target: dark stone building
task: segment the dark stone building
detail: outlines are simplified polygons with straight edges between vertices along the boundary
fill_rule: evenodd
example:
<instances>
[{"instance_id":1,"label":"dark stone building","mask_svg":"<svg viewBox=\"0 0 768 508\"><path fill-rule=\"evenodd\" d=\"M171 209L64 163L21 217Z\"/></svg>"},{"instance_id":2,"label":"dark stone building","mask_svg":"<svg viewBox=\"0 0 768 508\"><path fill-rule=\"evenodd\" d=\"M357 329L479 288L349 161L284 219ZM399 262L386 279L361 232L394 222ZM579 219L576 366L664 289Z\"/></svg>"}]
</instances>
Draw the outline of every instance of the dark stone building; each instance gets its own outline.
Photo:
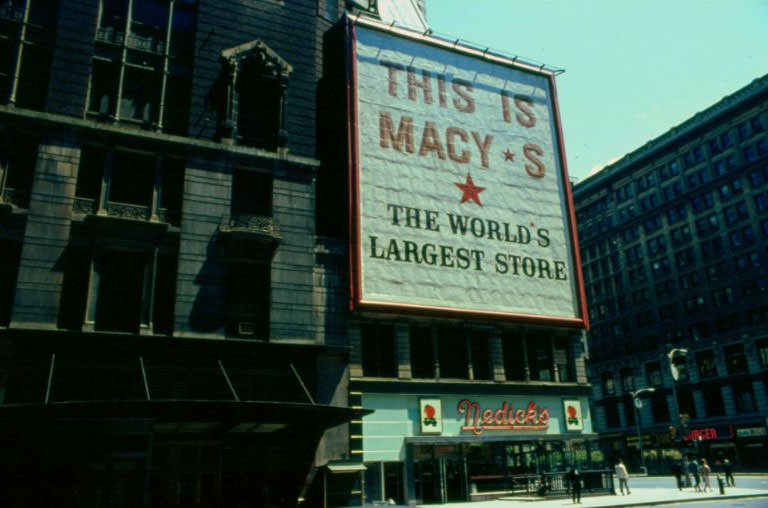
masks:
<instances>
[{"instance_id":1,"label":"dark stone building","mask_svg":"<svg viewBox=\"0 0 768 508\"><path fill-rule=\"evenodd\" d=\"M5 0L0 3L0 137L0 421L3 456L0 460L0 504L7 506L259 506L293 506L318 483L314 468L347 452L346 427L323 434L363 412L347 407L347 354L319 319L315 229L315 178L321 163L317 157L317 84L322 75L322 36L343 11L341 1L73 0Z\"/></svg>"},{"instance_id":2,"label":"dark stone building","mask_svg":"<svg viewBox=\"0 0 768 508\"><path fill-rule=\"evenodd\" d=\"M687 455L702 455L714 462L727 458L744 467L763 466L766 447L768 340L765 325L768 302L768 136L768 77L761 77L575 186L574 195L590 314L590 363L595 422L610 455L630 457L634 466L639 466L637 431L641 434L645 462L651 470L665 470L669 461ZM633 393L645 403L637 412L633 405ZM679 374L673 381L672 366Z\"/></svg>"}]
</instances>

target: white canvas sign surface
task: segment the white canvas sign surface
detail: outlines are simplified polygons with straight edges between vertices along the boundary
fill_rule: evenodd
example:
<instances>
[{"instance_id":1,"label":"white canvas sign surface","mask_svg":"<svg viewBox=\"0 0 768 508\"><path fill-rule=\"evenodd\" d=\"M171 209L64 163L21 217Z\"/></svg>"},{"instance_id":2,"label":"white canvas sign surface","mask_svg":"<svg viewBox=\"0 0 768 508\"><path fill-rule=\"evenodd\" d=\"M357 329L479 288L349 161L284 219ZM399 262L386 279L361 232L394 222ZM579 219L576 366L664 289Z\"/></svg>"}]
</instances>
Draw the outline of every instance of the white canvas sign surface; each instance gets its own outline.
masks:
<instances>
[{"instance_id":1,"label":"white canvas sign surface","mask_svg":"<svg viewBox=\"0 0 768 508\"><path fill-rule=\"evenodd\" d=\"M357 25L354 59L356 172L352 177L353 211L356 221L357 303L581 320L578 287L579 275L574 262L567 199L549 76L399 37Z\"/></svg>"}]
</instances>

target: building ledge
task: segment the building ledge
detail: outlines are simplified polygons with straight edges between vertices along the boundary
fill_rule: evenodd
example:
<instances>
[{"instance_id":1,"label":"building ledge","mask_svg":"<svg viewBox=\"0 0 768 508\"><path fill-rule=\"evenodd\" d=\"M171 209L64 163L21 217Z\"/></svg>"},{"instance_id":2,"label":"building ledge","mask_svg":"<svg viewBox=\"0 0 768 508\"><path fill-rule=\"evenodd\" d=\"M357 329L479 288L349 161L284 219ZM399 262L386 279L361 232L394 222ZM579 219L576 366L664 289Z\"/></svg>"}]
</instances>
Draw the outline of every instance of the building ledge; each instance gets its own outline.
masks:
<instances>
[{"instance_id":1,"label":"building ledge","mask_svg":"<svg viewBox=\"0 0 768 508\"><path fill-rule=\"evenodd\" d=\"M363 392L404 393L422 393L426 391L437 394L445 394L466 393L470 387L473 393L484 394L506 394L525 395L529 394L548 395L559 395L563 394L591 396L591 385L582 383L528 382L509 382L458 380L442 380L426 379L410 380L386 378L356 377L350 377L351 389Z\"/></svg>"},{"instance_id":2,"label":"building ledge","mask_svg":"<svg viewBox=\"0 0 768 508\"><path fill-rule=\"evenodd\" d=\"M132 126L108 123L101 121L32 110L6 105L0 105L0 124L7 120L12 120L13 124L17 126L22 122L52 126L66 131L77 130L100 133L98 135L111 134L123 137L132 138L135 142L144 146L160 143L168 145L174 145L180 150L189 150L208 151L226 154L235 159L242 158L258 158L292 166L298 169L313 171L320 167L320 161L313 158L289 154L284 150L273 152L253 147L233 145L184 136L145 130Z\"/></svg>"}]
</instances>

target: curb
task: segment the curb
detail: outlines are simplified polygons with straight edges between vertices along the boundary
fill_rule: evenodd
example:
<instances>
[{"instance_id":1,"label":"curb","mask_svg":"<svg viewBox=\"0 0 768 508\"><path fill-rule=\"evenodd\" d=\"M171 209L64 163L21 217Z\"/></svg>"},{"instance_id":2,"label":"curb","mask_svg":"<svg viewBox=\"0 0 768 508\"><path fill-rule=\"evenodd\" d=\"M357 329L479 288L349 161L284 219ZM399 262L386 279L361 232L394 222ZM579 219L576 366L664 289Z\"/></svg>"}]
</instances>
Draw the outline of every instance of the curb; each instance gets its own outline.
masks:
<instances>
[{"instance_id":1,"label":"curb","mask_svg":"<svg viewBox=\"0 0 768 508\"><path fill-rule=\"evenodd\" d=\"M730 495L721 495L716 497L702 498L676 499L664 500L627 503L606 505L599 507L602 508L622 508L648 506L652 506L668 504L690 503L706 501L720 501L742 499L751 499L768 498L768 493L764 494L756 494Z\"/></svg>"}]
</instances>

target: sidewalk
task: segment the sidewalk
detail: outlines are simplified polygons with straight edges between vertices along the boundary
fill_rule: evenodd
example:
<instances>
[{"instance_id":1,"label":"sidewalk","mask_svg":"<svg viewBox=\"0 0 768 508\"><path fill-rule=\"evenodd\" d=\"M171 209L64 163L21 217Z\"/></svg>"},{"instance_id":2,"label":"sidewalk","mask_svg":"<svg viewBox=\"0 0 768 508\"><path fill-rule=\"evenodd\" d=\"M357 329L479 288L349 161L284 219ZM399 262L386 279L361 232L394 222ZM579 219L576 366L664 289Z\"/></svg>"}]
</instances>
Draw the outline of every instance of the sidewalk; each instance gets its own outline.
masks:
<instances>
[{"instance_id":1,"label":"sidewalk","mask_svg":"<svg viewBox=\"0 0 768 508\"><path fill-rule=\"evenodd\" d=\"M690 501L719 501L750 497L768 497L768 491L759 489L752 489L732 487L725 489L726 495L720 495L716 487L714 492L698 493L689 488L682 491L666 488L638 488L632 490L632 494L624 496L618 495L582 496L581 505L587 507L623 507L675 503ZM527 506L531 508L562 508L573 505L571 498L562 498L543 500L536 498L502 498L494 500L456 503L450 503L444 506L451 508L507 508L511 506Z\"/></svg>"}]
</instances>

